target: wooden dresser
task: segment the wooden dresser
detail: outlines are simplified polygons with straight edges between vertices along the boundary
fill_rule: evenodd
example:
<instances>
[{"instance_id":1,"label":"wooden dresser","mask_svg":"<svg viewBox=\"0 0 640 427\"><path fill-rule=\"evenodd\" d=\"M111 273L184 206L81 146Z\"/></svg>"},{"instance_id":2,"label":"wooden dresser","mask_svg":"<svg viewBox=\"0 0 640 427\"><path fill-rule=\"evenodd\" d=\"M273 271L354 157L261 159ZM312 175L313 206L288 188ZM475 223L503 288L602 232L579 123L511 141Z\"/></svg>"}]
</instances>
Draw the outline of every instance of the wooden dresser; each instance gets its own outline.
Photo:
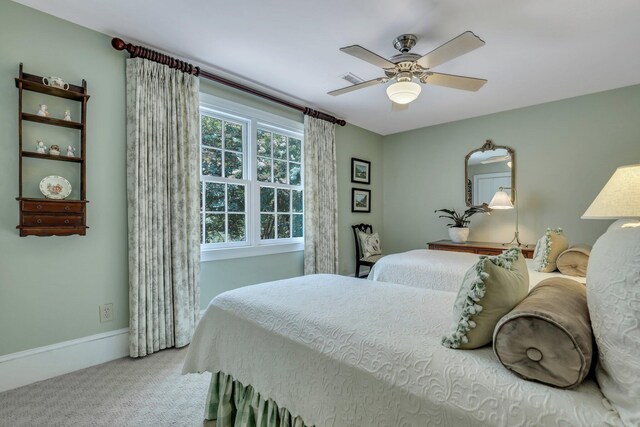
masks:
<instances>
[{"instance_id":1,"label":"wooden dresser","mask_svg":"<svg viewBox=\"0 0 640 427\"><path fill-rule=\"evenodd\" d=\"M428 249L437 250L472 253L483 255L498 255L510 247L499 243L485 242L475 242L457 243L447 240L438 240L440 241L428 242ZM533 258L534 246L530 245L526 247L520 247L525 258Z\"/></svg>"}]
</instances>

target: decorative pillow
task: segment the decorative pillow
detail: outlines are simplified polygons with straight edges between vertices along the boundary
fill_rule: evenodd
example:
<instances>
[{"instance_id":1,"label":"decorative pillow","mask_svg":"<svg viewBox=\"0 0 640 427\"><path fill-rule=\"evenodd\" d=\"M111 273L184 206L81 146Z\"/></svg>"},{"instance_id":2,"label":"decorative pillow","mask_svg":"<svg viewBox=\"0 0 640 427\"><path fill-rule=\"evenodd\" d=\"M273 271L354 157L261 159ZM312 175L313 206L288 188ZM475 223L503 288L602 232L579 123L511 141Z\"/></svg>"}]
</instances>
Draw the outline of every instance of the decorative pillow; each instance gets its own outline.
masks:
<instances>
[{"instance_id":1,"label":"decorative pillow","mask_svg":"<svg viewBox=\"0 0 640 427\"><path fill-rule=\"evenodd\" d=\"M371 234L360 231L358 231L362 251L364 259L374 255L378 255L382 254L380 241L379 234L375 233Z\"/></svg>"},{"instance_id":2,"label":"decorative pillow","mask_svg":"<svg viewBox=\"0 0 640 427\"><path fill-rule=\"evenodd\" d=\"M592 344L593 340L587 304L585 285L567 278L555 277L541 281L525 299L499 321L495 329L493 340L494 351L499 360L505 367L524 379L536 381L560 388L572 388L581 383L590 371L593 352Z\"/></svg>"},{"instance_id":3,"label":"decorative pillow","mask_svg":"<svg viewBox=\"0 0 640 427\"><path fill-rule=\"evenodd\" d=\"M548 228L544 236L539 239L534 251L533 262L535 271L548 273L556 270L556 260L559 255L568 248L568 242L561 228L552 229Z\"/></svg>"},{"instance_id":4,"label":"decorative pillow","mask_svg":"<svg viewBox=\"0 0 640 427\"><path fill-rule=\"evenodd\" d=\"M579 244L571 247L560 254L556 260L557 268L562 274L571 276L586 277L588 263L591 250L591 246L583 244Z\"/></svg>"},{"instance_id":5,"label":"decorative pillow","mask_svg":"<svg viewBox=\"0 0 640 427\"><path fill-rule=\"evenodd\" d=\"M598 239L592 250L587 273L587 299L591 323L599 355L596 370L596 378L605 397L615 406L626 426L640 426L640 327L640 227L614 229L607 232Z\"/></svg>"},{"instance_id":6,"label":"decorative pillow","mask_svg":"<svg viewBox=\"0 0 640 427\"><path fill-rule=\"evenodd\" d=\"M526 297L529 287L529 278L527 266L519 248L512 248L497 256L481 256L478 262L467 271L453 307L453 314L454 322L451 328L451 332L442 339L442 345L450 348L471 349L483 346L491 342L494 329L499 319L511 310Z\"/></svg>"}]
</instances>

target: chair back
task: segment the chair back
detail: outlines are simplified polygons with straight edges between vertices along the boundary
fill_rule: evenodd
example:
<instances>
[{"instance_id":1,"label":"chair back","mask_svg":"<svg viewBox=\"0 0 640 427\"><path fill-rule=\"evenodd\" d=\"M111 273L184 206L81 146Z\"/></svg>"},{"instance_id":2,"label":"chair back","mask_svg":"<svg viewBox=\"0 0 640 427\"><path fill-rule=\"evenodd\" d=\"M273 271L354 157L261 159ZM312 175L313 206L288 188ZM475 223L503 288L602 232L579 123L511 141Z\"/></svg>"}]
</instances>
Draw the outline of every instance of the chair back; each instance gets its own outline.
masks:
<instances>
[{"instance_id":1,"label":"chair back","mask_svg":"<svg viewBox=\"0 0 640 427\"><path fill-rule=\"evenodd\" d=\"M358 235L358 231L359 231L371 234L373 233L372 225L368 224L361 223L361 224L352 225L353 232L355 241L356 255L357 260L361 259L363 256L362 250L360 242L360 239Z\"/></svg>"}]
</instances>

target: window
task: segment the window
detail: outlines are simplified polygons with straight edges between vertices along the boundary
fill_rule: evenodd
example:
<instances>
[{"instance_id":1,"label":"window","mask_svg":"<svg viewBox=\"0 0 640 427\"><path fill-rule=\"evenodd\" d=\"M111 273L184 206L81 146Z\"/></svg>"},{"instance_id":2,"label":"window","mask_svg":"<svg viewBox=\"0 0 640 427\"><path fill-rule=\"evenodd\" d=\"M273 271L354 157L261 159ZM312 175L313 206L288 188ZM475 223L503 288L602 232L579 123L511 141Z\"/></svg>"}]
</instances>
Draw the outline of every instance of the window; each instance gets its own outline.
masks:
<instances>
[{"instance_id":1,"label":"window","mask_svg":"<svg viewBox=\"0 0 640 427\"><path fill-rule=\"evenodd\" d=\"M298 250L302 250L304 217L303 210L303 145L302 124L260 111L201 94L203 101L201 105L201 211L203 260L228 258Z\"/></svg>"}]
</instances>

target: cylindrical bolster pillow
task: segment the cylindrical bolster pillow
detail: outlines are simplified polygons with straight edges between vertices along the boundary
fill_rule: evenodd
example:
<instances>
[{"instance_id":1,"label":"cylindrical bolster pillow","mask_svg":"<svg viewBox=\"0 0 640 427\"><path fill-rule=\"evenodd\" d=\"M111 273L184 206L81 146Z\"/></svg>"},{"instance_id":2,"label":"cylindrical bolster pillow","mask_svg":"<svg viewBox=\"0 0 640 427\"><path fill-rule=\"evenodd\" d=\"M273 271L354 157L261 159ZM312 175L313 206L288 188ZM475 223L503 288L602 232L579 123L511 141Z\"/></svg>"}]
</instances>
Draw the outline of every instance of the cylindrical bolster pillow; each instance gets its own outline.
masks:
<instances>
[{"instance_id":1,"label":"cylindrical bolster pillow","mask_svg":"<svg viewBox=\"0 0 640 427\"><path fill-rule=\"evenodd\" d=\"M586 286L568 278L554 277L540 282L521 303L499 321L494 331L494 351L500 361L504 366L523 378L536 381L561 388L571 388L581 383L589 372L591 366L593 349L593 339L586 297Z\"/></svg>"},{"instance_id":2,"label":"cylindrical bolster pillow","mask_svg":"<svg viewBox=\"0 0 640 427\"><path fill-rule=\"evenodd\" d=\"M559 255L556 261L557 267L560 272L565 275L582 277L586 277L586 275L589 258L591 251L591 246L583 244L578 244L566 250Z\"/></svg>"}]
</instances>

